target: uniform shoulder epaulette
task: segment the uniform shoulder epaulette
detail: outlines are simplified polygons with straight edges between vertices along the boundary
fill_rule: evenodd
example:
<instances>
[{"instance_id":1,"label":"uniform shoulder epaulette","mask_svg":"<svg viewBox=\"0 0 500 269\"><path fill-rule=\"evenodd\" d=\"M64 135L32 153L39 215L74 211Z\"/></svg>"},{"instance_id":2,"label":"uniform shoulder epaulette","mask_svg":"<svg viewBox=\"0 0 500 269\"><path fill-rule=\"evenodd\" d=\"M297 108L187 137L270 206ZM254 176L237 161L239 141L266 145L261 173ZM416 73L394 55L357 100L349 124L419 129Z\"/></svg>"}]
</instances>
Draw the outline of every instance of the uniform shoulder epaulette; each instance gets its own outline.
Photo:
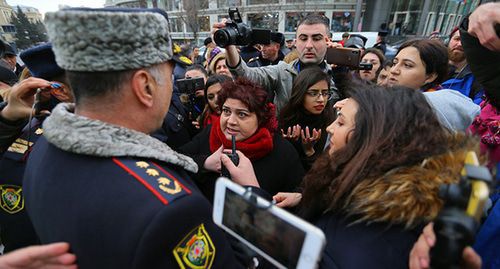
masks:
<instances>
[{"instance_id":1,"label":"uniform shoulder epaulette","mask_svg":"<svg viewBox=\"0 0 500 269\"><path fill-rule=\"evenodd\" d=\"M113 162L130 174L150 191L164 204L172 203L175 200L191 194L191 190L181 183L177 177L175 172L167 168L163 167L152 161L147 161L128 158L113 158Z\"/></svg>"}]
</instances>

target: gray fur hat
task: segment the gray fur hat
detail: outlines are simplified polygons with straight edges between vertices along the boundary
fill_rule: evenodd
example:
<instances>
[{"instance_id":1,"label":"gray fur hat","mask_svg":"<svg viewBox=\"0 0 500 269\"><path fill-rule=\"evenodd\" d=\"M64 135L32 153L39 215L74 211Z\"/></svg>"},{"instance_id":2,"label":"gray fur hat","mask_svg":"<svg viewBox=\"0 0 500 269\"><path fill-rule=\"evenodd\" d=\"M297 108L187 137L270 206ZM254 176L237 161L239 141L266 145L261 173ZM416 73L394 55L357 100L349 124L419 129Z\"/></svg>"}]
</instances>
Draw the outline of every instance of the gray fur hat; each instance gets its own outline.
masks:
<instances>
[{"instance_id":1,"label":"gray fur hat","mask_svg":"<svg viewBox=\"0 0 500 269\"><path fill-rule=\"evenodd\" d=\"M45 23L50 41L52 42L57 64L64 69L71 71L95 72L128 70L146 67L172 59L172 44L169 32L168 18L165 12L159 9L113 9L109 8L99 9L76 8L72 9L64 9L56 12L46 13Z\"/></svg>"}]
</instances>

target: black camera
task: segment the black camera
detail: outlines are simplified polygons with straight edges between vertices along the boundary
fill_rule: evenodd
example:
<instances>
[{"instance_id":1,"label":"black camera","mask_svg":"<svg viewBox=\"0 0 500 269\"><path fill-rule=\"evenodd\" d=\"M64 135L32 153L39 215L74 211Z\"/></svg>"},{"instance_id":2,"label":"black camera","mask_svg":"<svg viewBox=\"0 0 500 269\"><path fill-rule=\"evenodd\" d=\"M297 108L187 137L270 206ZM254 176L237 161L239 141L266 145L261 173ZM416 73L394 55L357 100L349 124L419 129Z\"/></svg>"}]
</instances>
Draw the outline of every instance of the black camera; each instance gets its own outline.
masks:
<instances>
[{"instance_id":1,"label":"black camera","mask_svg":"<svg viewBox=\"0 0 500 269\"><path fill-rule=\"evenodd\" d=\"M186 79L180 79L176 80L175 84L180 94L181 101L188 111L190 116L188 117L192 120L196 120L198 116L202 113L205 104L204 98L197 98L195 93L200 90L204 90L204 82L203 78L188 78Z\"/></svg>"},{"instance_id":2,"label":"black camera","mask_svg":"<svg viewBox=\"0 0 500 269\"><path fill-rule=\"evenodd\" d=\"M235 166L238 166L239 164L239 157L237 153L236 152L236 144L235 137L236 136L232 135L232 152L228 154L226 152L226 154L231 160ZM224 177L231 179L231 176L229 172L226 167L222 164L221 165L221 176Z\"/></svg>"},{"instance_id":3,"label":"black camera","mask_svg":"<svg viewBox=\"0 0 500 269\"><path fill-rule=\"evenodd\" d=\"M431 268L437 269L460 268L460 264L462 257L462 253L465 247L472 244L480 222L484 207L489 195L489 185L492 180L491 175L486 167L478 165L477 156L472 152L468 152L466 163L462 171L462 176L460 182L456 184L446 184L440 186L439 196L443 199L445 203L443 208L434 222L434 229L436 236L436 244L431 250Z\"/></svg>"},{"instance_id":4,"label":"black camera","mask_svg":"<svg viewBox=\"0 0 500 269\"><path fill-rule=\"evenodd\" d=\"M225 47L229 45L236 45L245 46L251 44L270 44L271 38L271 31L267 29L253 29L249 26L242 22L241 16L237 8L229 8L229 14L230 20L226 23L226 27L222 29L218 30L214 33L214 41L217 45L221 47Z\"/></svg>"}]
</instances>

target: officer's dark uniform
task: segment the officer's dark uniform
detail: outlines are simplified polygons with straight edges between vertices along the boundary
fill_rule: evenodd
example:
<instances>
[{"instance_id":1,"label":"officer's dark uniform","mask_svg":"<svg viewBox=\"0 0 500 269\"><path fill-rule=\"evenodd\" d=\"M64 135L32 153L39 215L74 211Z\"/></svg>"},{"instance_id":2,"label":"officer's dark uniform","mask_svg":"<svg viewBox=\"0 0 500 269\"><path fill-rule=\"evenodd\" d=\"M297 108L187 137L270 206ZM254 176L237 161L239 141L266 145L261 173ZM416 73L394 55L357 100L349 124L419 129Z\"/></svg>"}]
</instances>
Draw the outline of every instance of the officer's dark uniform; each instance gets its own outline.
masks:
<instances>
[{"instance_id":1,"label":"officer's dark uniform","mask_svg":"<svg viewBox=\"0 0 500 269\"><path fill-rule=\"evenodd\" d=\"M31 223L25 209L25 204L22 186L22 181L28 156L33 145L42 134L41 122L37 119L33 119L31 125L27 125L22 131L21 135L15 140L1 157L0 163L0 239L5 248L4 251L8 252L23 247L40 243Z\"/></svg>"},{"instance_id":2,"label":"officer's dark uniform","mask_svg":"<svg viewBox=\"0 0 500 269\"><path fill-rule=\"evenodd\" d=\"M212 210L210 205L193 183L189 180L185 171L177 166L154 160L123 157L119 158L105 158L66 152L49 143L42 136L30 156L24 180L27 209L42 243L62 241L70 243L72 252L76 255L79 268L141 268L240 268L224 234L212 221Z\"/></svg>"},{"instance_id":3,"label":"officer's dark uniform","mask_svg":"<svg viewBox=\"0 0 500 269\"><path fill-rule=\"evenodd\" d=\"M279 50L277 59L275 61L271 61L267 59L264 59L261 54L257 57L253 58L248 61L247 66L252 67L259 67L271 65L276 65L281 61L283 60L285 56L281 50Z\"/></svg>"}]
</instances>

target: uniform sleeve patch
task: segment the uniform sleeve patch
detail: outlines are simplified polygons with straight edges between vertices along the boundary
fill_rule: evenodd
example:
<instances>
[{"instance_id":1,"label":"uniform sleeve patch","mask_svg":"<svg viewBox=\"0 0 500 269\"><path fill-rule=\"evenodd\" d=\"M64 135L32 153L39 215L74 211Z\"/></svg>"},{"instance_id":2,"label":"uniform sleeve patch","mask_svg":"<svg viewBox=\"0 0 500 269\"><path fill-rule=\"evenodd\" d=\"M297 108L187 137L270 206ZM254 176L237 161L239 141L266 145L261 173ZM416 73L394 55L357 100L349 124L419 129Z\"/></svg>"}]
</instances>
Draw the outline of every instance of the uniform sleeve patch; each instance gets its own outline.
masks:
<instances>
[{"instance_id":1,"label":"uniform sleeve patch","mask_svg":"<svg viewBox=\"0 0 500 269\"><path fill-rule=\"evenodd\" d=\"M173 255L174 255L178 264L181 269L210 269L213 263L215 256L216 250L211 239L204 226L204 224L201 224L189 232L178 244L173 251Z\"/></svg>"},{"instance_id":2,"label":"uniform sleeve patch","mask_svg":"<svg viewBox=\"0 0 500 269\"><path fill-rule=\"evenodd\" d=\"M13 185L0 185L0 192L1 196L0 203L0 207L6 212L10 214L14 214L20 211L24 208L24 201L22 191L22 187Z\"/></svg>"},{"instance_id":3,"label":"uniform sleeve patch","mask_svg":"<svg viewBox=\"0 0 500 269\"><path fill-rule=\"evenodd\" d=\"M179 198L191 194L191 190L186 187L171 173L167 169L160 166L153 162L139 161L131 159L121 159L113 158L113 161L119 166L130 174L156 196L162 203L166 204L170 203Z\"/></svg>"}]
</instances>

